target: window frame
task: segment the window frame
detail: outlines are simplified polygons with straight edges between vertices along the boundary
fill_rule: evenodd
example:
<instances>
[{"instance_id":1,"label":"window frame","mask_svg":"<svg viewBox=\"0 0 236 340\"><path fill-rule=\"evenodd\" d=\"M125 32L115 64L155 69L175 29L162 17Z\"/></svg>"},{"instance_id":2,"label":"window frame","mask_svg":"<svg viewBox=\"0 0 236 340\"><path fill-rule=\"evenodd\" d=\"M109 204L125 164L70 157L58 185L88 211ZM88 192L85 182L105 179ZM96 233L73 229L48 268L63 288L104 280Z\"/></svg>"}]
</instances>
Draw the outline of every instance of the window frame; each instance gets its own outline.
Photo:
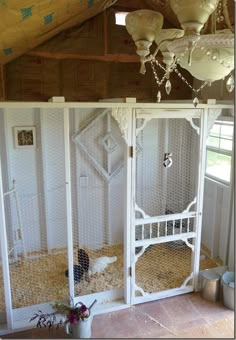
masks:
<instances>
[{"instance_id":1,"label":"window frame","mask_svg":"<svg viewBox=\"0 0 236 340\"><path fill-rule=\"evenodd\" d=\"M214 123L212 127L212 129L214 125L220 125L220 131L218 136L214 135L209 134L206 141L206 152L205 171L205 178L213 180L218 183L223 184L227 186L230 186L232 174L233 155L234 151L234 122L233 117L228 117L220 116ZM230 173L230 177L229 181L220 178L211 174L207 173L207 157L208 151L211 151L216 153L216 154L228 156L231 158ZM229 125L233 127L233 129L232 138L229 138L221 137L221 128L222 126L226 126ZM232 150L221 149L220 144L221 139L222 140L227 140L232 141ZM219 139L219 147L218 147L207 145L207 141L209 137L211 137Z\"/></svg>"}]
</instances>

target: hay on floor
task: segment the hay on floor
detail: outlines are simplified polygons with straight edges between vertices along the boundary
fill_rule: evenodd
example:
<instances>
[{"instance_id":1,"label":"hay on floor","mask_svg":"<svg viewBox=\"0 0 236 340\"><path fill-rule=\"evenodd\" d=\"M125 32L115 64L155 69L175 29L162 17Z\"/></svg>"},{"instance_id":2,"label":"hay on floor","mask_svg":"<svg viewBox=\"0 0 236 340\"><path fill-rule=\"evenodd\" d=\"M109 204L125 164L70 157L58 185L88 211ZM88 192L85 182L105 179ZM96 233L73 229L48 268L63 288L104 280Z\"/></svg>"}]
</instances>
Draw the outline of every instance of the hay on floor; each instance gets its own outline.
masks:
<instances>
[{"instance_id":1,"label":"hay on floor","mask_svg":"<svg viewBox=\"0 0 236 340\"><path fill-rule=\"evenodd\" d=\"M145 292L150 293L156 292L179 287L183 284L186 278L191 274L192 270L191 262L192 260L192 251L187 245L179 246L175 246L176 242L169 242L165 243L154 245L147 248L145 252L138 260L136 264L136 283L138 287L142 288ZM217 267L217 263L213 260L207 257L200 261L200 270ZM141 295L138 291L136 295Z\"/></svg>"},{"instance_id":2,"label":"hay on floor","mask_svg":"<svg viewBox=\"0 0 236 340\"><path fill-rule=\"evenodd\" d=\"M68 267L66 249L60 250L56 249L49 254L31 254L27 259L14 263L10 264L10 273L13 308L25 307L31 305L51 302L61 300L67 300L69 296L68 278L65 277L65 271ZM177 287L181 285L186 277L190 274L191 264L191 250L187 247L176 250L164 244L151 247L143 254L137 262L136 269L137 284L147 292L155 292L161 290ZM90 257L94 259L103 256L117 256L117 261L108 265L103 272L94 274L90 279L90 283L85 280L75 285L75 295L84 295L124 287L123 252L123 245L117 245L113 246L106 246L97 251L86 249ZM206 256L206 259L200 262L200 269L212 268L220 265ZM0 287L0 311L5 311L3 283ZM75 249L74 255L75 265L77 262L77 250ZM0 267L0 283L3 282L2 271ZM31 255L36 255L34 259L29 259Z\"/></svg>"},{"instance_id":3,"label":"hay on floor","mask_svg":"<svg viewBox=\"0 0 236 340\"><path fill-rule=\"evenodd\" d=\"M58 250L51 251L50 255L45 255L45 253L32 253L28 255L27 259L10 264L10 274L12 297L13 308L25 307L36 304L45 303L61 300L68 300L69 296L69 290L68 279L65 275L65 271L68 267L67 251L65 249L58 252ZM123 287L123 245L109 246L104 247L98 251L93 251L86 249L90 257L94 259L101 256L117 256L117 261L108 265L106 269L100 273L97 273L90 277L90 282L83 280L75 285L75 295L84 295L107 290ZM4 297L3 285L0 290L0 311L5 310ZM77 264L77 250L74 251L74 263ZM0 283L2 279L2 272L0 267Z\"/></svg>"}]
</instances>

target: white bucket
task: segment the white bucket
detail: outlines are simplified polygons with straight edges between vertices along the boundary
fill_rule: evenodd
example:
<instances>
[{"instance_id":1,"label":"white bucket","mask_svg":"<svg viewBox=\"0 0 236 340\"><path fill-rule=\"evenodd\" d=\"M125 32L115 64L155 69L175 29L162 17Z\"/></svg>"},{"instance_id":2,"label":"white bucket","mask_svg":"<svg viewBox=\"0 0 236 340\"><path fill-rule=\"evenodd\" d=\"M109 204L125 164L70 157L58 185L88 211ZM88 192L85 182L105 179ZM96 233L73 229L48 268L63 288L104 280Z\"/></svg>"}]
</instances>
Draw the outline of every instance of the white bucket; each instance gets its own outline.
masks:
<instances>
[{"instance_id":1,"label":"white bucket","mask_svg":"<svg viewBox=\"0 0 236 340\"><path fill-rule=\"evenodd\" d=\"M208 270L205 270L205 271L201 273L202 279L202 286L201 295L204 299L208 301L215 302L219 300L220 286L220 275L217 274Z\"/></svg>"},{"instance_id":2,"label":"white bucket","mask_svg":"<svg viewBox=\"0 0 236 340\"><path fill-rule=\"evenodd\" d=\"M223 302L225 307L231 310L234 310L234 291L235 277L234 272L225 272L222 277L223 287Z\"/></svg>"}]
</instances>

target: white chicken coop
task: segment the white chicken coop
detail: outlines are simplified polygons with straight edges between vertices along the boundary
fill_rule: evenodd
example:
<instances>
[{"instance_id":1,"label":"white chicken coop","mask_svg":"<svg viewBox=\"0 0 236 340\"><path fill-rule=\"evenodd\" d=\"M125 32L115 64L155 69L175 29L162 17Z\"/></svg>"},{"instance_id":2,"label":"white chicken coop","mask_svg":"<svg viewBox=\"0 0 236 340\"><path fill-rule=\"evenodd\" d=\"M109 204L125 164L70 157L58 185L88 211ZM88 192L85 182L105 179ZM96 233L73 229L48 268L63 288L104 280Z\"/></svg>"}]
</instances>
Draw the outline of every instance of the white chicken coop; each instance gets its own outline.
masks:
<instances>
[{"instance_id":1,"label":"white chicken coop","mask_svg":"<svg viewBox=\"0 0 236 340\"><path fill-rule=\"evenodd\" d=\"M17 328L29 325L29 319L36 310L49 311L51 302L71 299L89 304L97 299L95 314L126 307L130 305L197 290L201 247L201 226L205 153L205 143L208 132L215 119L227 105L200 104L196 109L192 103L180 104L173 103L145 104L130 101L122 103L101 102L97 103L71 103L59 102L37 103L1 103L0 116L0 153L1 157L0 188L1 267L0 272L0 323L7 322L9 328ZM77 255L80 248L88 255L88 263ZM214 260L207 259L207 267L215 267Z\"/></svg>"}]
</instances>

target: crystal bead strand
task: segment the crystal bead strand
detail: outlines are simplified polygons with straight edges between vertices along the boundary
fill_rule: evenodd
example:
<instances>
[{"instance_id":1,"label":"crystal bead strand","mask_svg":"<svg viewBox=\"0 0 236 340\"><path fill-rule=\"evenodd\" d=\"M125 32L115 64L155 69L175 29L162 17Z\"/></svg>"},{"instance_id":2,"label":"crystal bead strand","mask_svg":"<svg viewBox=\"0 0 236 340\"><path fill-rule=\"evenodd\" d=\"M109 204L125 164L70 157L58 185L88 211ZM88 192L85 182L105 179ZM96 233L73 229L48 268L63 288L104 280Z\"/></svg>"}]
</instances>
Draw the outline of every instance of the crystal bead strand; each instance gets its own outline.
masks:
<instances>
[{"instance_id":1,"label":"crystal bead strand","mask_svg":"<svg viewBox=\"0 0 236 340\"><path fill-rule=\"evenodd\" d=\"M204 82L199 88L195 89L187 80L178 70L177 67L177 63L185 56L188 51L188 49L186 49L181 55L180 57L176 58L169 72L166 72L166 68L164 67L155 59L155 63L157 67L161 68L165 73L161 80L159 78L155 69L154 65L154 61L152 59L151 64L152 70L158 87L160 87L166 79L167 79L165 87L167 94L169 94L171 90L171 83L169 79L169 75L174 71L183 82L196 94L200 92L206 85L211 86L211 82L207 81ZM227 82L227 87L228 91L232 91L233 89L234 83L234 79L232 75L231 73L231 75ZM193 103L195 107L198 105L199 101L197 97L195 97L193 101ZM157 94L157 102L160 102L161 98L161 94L160 89ZM218 56L213 55L212 60L214 60L220 62L217 57ZM211 55L211 51L207 51L207 55ZM226 67L230 68L230 66L223 65ZM206 47L201 47L202 50ZM222 65L222 60L221 63Z\"/></svg>"},{"instance_id":2,"label":"crystal bead strand","mask_svg":"<svg viewBox=\"0 0 236 340\"><path fill-rule=\"evenodd\" d=\"M158 86L159 88L161 83L159 79L159 78L155 69L153 60L151 60L151 66L153 73L155 79ZM157 95L157 102L160 103L161 99L161 94L160 90L158 90Z\"/></svg>"},{"instance_id":3,"label":"crystal bead strand","mask_svg":"<svg viewBox=\"0 0 236 340\"><path fill-rule=\"evenodd\" d=\"M223 8L225 5L226 7L227 3L226 1L223 2L222 0L220 0L217 7L216 12L216 19L217 23L223 22L224 21ZM223 7L222 4L222 1L223 3Z\"/></svg>"},{"instance_id":4,"label":"crystal bead strand","mask_svg":"<svg viewBox=\"0 0 236 340\"><path fill-rule=\"evenodd\" d=\"M165 73L162 78L161 81L159 78L155 69L154 63L155 62L151 61L151 65L154 76L155 79L158 86L160 87L168 76L168 73L167 73L165 68L159 64L159 63L156 59L155 61L156 65L162 68L163 71L164 69Z\"/></svg>"},{"instance_id":5,"label":"crystal bead strand","mask_svg":"<svg viewBox=\"0 0 236 340\"><path fill-rule=\"evenodd\" d=\"M159 88L164 82L166 78L167 80L165 88L168 95L169 94L171 90L171 84L169 80L169 72L167 72L165 68L156 60L155 59L155 64L164 70L165 73L164 74L161 80L160 80L158 76L154 65L154 61L152 59L151 61L151 65L154 76L154 77ZM157 97L157 102L160 103L161 99L161 92L162 91L158 90Z\"/></svg>"},{"instance_id":6,"label":"crystal bead strand","mask_svg":"<svg viewBox=\"0 0 236 340\"><path fill-rule=\"evenodd\" d=\"M177 69L176 67L174 70L184 83L195 93L197 93L202 90L205 86L209 84L209 82L207 82L207 81L202 84L198 89L195 89L185 78Z\"/></svg>"},{"instance_id":7,"label":"crystal bead strand","mask_svg":"<svg viewBox=\"0 0 236 340\"><path fill-rule=\"evenodd\" d=\"M198 93L207 85L209 85L209 82L205 82L197 89L193 88L193 87L181 74L177 69L176 67L175 70L174 70L184 83L190 88L191 88L192 91L197 94ZM197 96L193 99L193 104L195 108L199 103L199 100Z\"/></svg>"}]
</instances>

